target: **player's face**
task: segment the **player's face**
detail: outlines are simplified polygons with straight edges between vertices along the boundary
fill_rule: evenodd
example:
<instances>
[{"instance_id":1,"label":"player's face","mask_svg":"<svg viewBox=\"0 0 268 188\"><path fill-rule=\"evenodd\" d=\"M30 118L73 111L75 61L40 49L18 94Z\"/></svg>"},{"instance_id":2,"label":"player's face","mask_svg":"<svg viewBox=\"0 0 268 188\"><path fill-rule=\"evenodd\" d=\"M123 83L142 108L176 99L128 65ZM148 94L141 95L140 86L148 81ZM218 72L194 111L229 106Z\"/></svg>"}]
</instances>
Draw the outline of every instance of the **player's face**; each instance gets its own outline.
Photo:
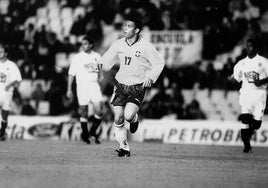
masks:
<instances>
[{"instance_id":1,"label":"player's face","mask_svg":"<svg viewBox=\"0 0 268 188\"><path fill-rule=\"evenodd\" d=\"M137 33L137 29L135 27L135 23L131 21L128 21L128 20L123 24L123 28L124 36L127 38L133 38Z\"/></svg>"},{"instance_id":2,"label":"player's face","mask_svg":"<svg viewBox=\"0 0 268 188\"><path fill-rule=\"evenodd\" d=\"M0 60L2 60L6 58L6 54L5 50L1 45L0 48Z\"/></svg>"},{"instance_id":3,"label":"player's face","mask_svg":"<svg viewBox=\"0 0 268 188\"><path fill-rule=\"evenodd\" d=\"M247 42L246 46L247 48L247 52L249 55L253 55L256 54L256 46L251 42Z\"/></svg>"},{"instance_id":4,"label":"player's face","mask_svg":"<svg viewBox=\"0 0 268 188\"><path fill-rule=\"evenodd\" d=\"M90 43L86 40L82 40L82 42L81 47L83 51L87 52L92 49L92 44Z\"/></svg>"}]
</instances>

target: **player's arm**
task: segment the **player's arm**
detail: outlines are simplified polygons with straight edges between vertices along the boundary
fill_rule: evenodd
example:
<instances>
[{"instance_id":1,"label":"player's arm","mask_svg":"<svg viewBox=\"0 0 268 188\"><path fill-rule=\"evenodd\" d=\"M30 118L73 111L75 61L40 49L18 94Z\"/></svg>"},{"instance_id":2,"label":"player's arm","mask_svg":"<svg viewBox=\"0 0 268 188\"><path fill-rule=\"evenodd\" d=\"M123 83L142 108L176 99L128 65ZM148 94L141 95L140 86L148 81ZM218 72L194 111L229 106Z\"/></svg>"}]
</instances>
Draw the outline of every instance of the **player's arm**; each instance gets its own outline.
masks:
<instances>
[{"instance_id":1,"label":"player's arm","mask_svg":"<svg viewBox=\"0 0 268 188\"><path fill-rule=\"evenodd\" d=\"M234 66L233 75L232 73L232 78L230 78L234 81L241 82L242 80L243 73L241 69L241 63L239 62Z\"/></svg>"},{"instance_id":2,"label":"player's arm","mask_svg":"<svg viewBox=\"0 0 268 188\"><path fill-rule=\"evenodd\" d=\"M11 80L13 80L13 81L5 86L5 90L7 91L11 88L17 87L22 79L21 74L17 66L13 65L15 66L11 67L13 71L11 76Z\"/></svg>"},{"instance_id":3,"label":"player's arm","mask_svg":"<svg viewBox=\"0 0 268 188\"><path fill-rule=\"evenodd\" d=\"M66 96L68 99L72 99L73 98L72 85L72 84L74 80L74 76L69 74L68 76L68 80L67 91Z\"/></svg>"},{"instance_id":4,"label":"player's arm","mask_svg":"<svg viewBox=\"0 0 268 188\"><path fill-rule=\"evenodd\" d=\"M68 99L72 99L73 97L72 86L74 79L75 74L76 76L77 69L76 67L78 66L74 66L77 58L75 57L74 57L71 62L70 65L68 73L68 78L67 89L66 96Z\"/></svg>"},{"instance_id":5,"label":"player's arm","mask_svg":"<svg viewBox=\"0 0 268 188\"><path fill-rule=\"evenodd\" d=\"M163 69L165 64L164 60L161 54L156 50L154 46L151 45L150 48L147 48L146 54L149 62L151 63L151 70L146 73L145 78L143 83L143 87L151 87L152 84L155 83Z\"/></svg>"},{"instance_id":6,"label":"player's arm","mask_svg":"<svg viewBox=\"0 0 268 188\"><path fill-rule=\"evenodd\" d=\"M101 82L104 80L104 77L102 69L102 64L100 63L101 61L101 56L98 54L96 58L97 60L96 59L97 63L97 68L98 72L97 70L98 76L98 81Z\"/></svg>"},{"instance_id":7,"label":"player's arm","mask_svg":"<svg viewBox=\"0 0 268 188\"><path fill-rule=\"evenodd\" d=\"M114 43L102 56L100 61L98 65L98 69L101 71L108 71L112 68L116 61L117 55L117 50L116 50L118 47L117 43Z\"/></svg>"},{"instance_id":8,"label":"player's arm","mask_svg":"<svg viewBox=\"0 0 268 188\"><path fill-rule=\"evenodd\" d=\"M268 82L268 61L266 61L262 64L265 66L263 66L265 74L266 74L266 78L260 79L254 79L254 84L258 87L264 84L267 84Z\"/></svg>"},{"instance_id":9,"label":"player's arm","mask_svg":"<svg viewBox=\"0 0 268 188\"><path fill-rule=\"evenodd\" d=\"M254 79L254 84L258 87L264 84L267 84L268 82L268 76L267 78L261 79Z\"/></svg>"},{"instance_id":10,"label":"player's arm","mask_svg":"<svg viewBox=\"0 0 268 188\"><path fill-rule=\"evenodd\" d=\"M5 86L5 91L7 91L11 88L17 87L20 81L16 80L12 82Z\"/></svg>"}]
</instances>

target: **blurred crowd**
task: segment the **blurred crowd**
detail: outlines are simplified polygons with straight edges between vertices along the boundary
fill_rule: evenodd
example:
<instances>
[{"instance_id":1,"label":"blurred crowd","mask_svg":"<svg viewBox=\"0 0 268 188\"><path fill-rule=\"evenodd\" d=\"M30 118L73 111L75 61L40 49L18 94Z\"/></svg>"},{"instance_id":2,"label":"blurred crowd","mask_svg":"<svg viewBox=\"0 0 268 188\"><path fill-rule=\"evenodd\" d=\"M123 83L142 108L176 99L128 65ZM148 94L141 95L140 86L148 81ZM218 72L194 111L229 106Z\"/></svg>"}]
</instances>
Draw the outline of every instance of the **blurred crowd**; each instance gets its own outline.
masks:
<instances>
[{"instance_id":1,"label":"blurred crowd","mask_svg":"<svg viewBox=\"0 0 268 188\"><path fill-rule=\"evenodd\" d=\"M142 115L146 118L163 118L172 115L178 119L205 119L206 115L200 107L199 101L194 100L189 104L185 104L184 97L181 92L183 89L206 88L210 91L214 89L223 89L226 95L229 90L237 89L237 85L232 82L230 78L233 67L238 60L245 56L244 48L234 54L220 60L216 59L222 54L231 52L237 46L241 46L248 37L256 37L261 45L261 53L265 56L267 52L267 48L265 27L268 22L267 16L268 2L259 0L31 0L27 1L21 0L0 0L0 40L9 45L9 58L17 63L21 71L23 79L31 81L33 89L26 97L22 94L25 90L16 89L14 96L13 114L33 115L38 114L39 105L46 106L45 100L48 105L47 115L58 115L68 113L75 113L76 101L70 103L65 97L67 83L68 61L65 68L57 67L58 54L65 54L67 62L78 49L80 45L79 40L85 34L95 39L95 50L101 53L108 48L107 38L111 39L111 33L120 30L124 16L134 10L142 16L145 27L150 30L201 30L203 34L203 60L192 65L181 67L165 67L162 75L153 88L155 95L148 95L142 108ZM112 93L113 83L101 83L104 95L108 101ZM116 68L105 76L111 78Z\"/></svg>"}]
</instances>

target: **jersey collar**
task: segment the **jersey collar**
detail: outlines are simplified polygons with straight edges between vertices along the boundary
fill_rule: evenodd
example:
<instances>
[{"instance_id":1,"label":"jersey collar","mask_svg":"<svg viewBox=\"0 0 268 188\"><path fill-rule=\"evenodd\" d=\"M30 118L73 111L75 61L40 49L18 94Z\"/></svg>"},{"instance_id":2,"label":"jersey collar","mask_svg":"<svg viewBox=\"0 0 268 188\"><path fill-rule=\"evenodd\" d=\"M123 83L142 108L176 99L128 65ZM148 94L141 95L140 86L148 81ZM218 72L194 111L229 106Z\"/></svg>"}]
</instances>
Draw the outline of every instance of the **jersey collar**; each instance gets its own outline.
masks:
<instances>
[{"instance_id":1,"label":"jersey collar","mask_svg":"<svg viewBox=\"0 0 268 188\"><path fill-rule=\"evenodd\" d=\"M135 41L131 44L130 45L127 41L127 38L125 38L125 42L126 42L128 46L132 46L139 41L140 41L141 37L139 34Z\"/></svg>"},{"instance_id":2,"label":"jersey collar","mask_svg":"<svg viewBox=\"0 0 268 188\"><path fill-rule=\"evenodd\" d=\"M249 58L249 56L246 56L248 57L246 58L251 60L256 58L260 56L259 55L258 52L253 58Z\"/></svg>"}]
</instances>

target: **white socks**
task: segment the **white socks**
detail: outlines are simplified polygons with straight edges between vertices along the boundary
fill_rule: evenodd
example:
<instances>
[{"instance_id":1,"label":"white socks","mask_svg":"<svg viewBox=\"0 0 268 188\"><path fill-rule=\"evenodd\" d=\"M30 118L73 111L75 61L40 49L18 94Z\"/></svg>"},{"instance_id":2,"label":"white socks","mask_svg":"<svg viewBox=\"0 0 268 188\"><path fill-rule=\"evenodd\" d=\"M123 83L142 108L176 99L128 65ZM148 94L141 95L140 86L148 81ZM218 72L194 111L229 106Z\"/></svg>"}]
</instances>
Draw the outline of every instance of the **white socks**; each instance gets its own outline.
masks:
<instances>
[{"instance_id":1,"label":"white socks","mask_svg":"<svg viewBox=\"0 0 268 188\"><path fill-rule=\"evenodd\" d=\"M114 123L114 129L115 137L118 143L119 143L119 147L125 150L129 151L129 145L127 141L127 130L124 125L124 123L123 123L119 125L118 125Z\"/></svg>"}]
</instances>

